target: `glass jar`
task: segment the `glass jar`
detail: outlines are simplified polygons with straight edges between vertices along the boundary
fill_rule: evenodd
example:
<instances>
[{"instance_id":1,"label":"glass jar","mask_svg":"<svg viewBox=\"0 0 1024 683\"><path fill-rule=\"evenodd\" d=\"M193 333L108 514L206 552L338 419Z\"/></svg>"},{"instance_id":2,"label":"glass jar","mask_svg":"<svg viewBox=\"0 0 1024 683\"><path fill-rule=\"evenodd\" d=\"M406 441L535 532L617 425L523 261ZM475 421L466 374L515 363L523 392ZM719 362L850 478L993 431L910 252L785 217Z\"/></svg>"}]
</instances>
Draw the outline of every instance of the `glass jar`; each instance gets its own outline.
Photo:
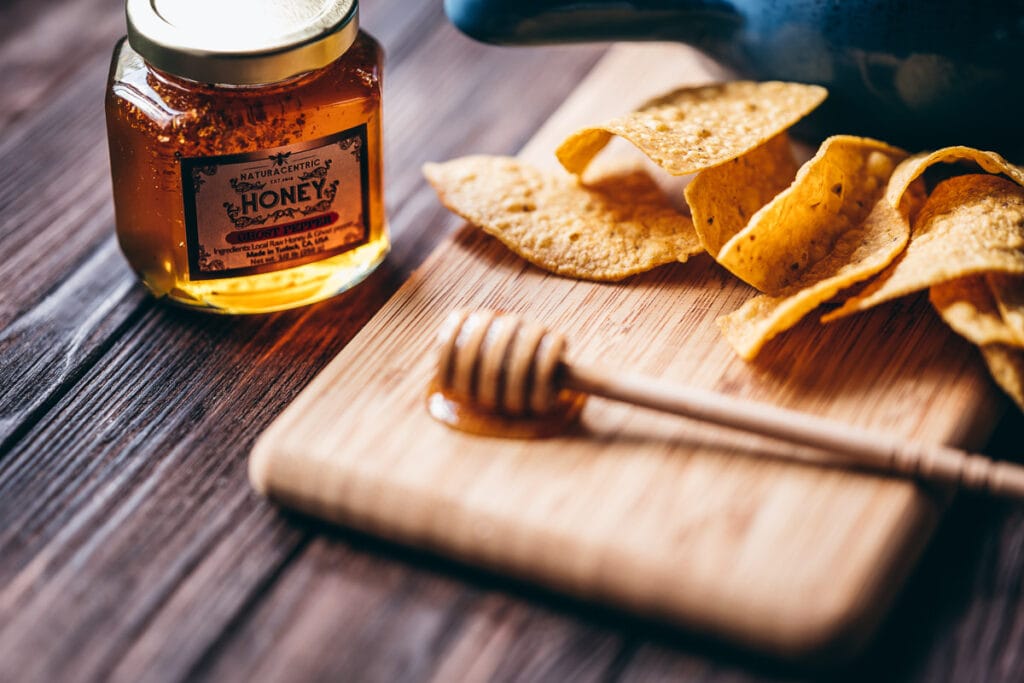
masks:
<instances>
[{"instance_id":1,"label":"glass jar","mask_svg":"<svg viewBox=\"0 0 1024 683\"><path fill-rule=\"evenodd\" d=\"M118 240L127 260L153 294L185 305L228 313L254 313L284 309L324 299L359 283L383 260L389 248L382 189L381 122L382 49L372 37L359 30L357 0L218 0L127 0L128 36L115 47L105 102Z\"/></svg>"}]
</instances>

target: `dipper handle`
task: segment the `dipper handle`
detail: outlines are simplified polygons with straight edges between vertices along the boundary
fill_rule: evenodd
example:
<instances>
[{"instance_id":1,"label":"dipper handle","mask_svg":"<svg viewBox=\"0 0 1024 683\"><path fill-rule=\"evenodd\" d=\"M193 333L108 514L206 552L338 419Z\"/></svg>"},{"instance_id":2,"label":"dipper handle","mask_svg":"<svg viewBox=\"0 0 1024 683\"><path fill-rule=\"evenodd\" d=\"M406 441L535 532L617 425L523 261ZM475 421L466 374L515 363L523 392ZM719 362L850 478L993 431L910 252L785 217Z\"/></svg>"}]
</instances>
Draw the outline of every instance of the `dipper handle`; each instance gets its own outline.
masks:
<instances>
[{"instance_id":1,"label":"dipper handle","mask_svg":"<svg viewBox=\"0 0 1024 683\"><path fill-rule=\"evenodd\" d=\"M766 404L733 398L719 393L687 387L654 378L611 372L567 363L563 358L566 346L564 337L514 316L486 311L457 312L450 316L441 333L438 380L443 389L488 409L515 417L548 411L560 389L568 389L846 455L853 464L885 473L900 475L1024 501L1024 467L945 446L919 443L873 433L836 421Z\"/></svg>"},{"instance_id":2,"label":"dipper handle","mask_svg":"<svg viewBox=\"0 0 1024 683\"><path fill-rule=\"evenodd\" d=\"M885 473L900 475L1024 501L1024 467L944 446L920 443L868 432L844 423L766 404L736 399L719 393L690 388L651 378L609 373L596 369L564 364L560 373L564 387L590 394L820 449L848 456L854 464Z\"/></svg>"}]
</instances>

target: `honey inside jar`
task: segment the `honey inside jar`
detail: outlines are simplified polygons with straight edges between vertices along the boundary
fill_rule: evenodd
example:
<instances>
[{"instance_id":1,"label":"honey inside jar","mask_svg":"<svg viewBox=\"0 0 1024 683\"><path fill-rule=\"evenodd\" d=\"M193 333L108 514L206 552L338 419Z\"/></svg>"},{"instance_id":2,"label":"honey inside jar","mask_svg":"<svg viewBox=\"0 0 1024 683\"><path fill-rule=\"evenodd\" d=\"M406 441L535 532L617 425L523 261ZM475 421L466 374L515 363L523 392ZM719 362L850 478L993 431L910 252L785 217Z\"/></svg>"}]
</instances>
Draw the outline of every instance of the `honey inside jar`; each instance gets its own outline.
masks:
<instances>
[{"instance_id":1,"label":"honey inside jar","mask_svg":"<svg viewBox=\"0 0 1024 683\"><path fill-rule=\"evenodd\" d=\"M230 313L250 313L280 310L321 300L359 283L382 261L389 248L383 201L381 154L381 48L373 38L358 29L358 6L351 0L323 0L295 3L256 3L255 9L240 0L218 4L215 10L195 0L167 0L163 3L128 1L129 36L114 49L106 106L118 239L127 260L154 294L182 304ZM237 20L219 22L211 11Z\"/></svg>"}]
</instances>

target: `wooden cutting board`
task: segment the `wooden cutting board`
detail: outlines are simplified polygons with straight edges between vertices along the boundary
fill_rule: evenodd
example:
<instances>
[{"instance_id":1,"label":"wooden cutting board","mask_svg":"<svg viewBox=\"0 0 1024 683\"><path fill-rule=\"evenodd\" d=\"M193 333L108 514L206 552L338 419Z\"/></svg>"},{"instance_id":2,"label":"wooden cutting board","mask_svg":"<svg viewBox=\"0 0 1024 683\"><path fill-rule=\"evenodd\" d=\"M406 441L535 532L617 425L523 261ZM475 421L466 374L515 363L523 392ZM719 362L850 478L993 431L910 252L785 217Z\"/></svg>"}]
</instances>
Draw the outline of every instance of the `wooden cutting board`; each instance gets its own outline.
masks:
<instances>
[{"instance_id":1,"label":"wooden cutting board","mask_svg":"<svg viewBox=\"0 0 1024 683\"><path fill-rule=\"evenodd\" d=\"M970 447L985 443L1002 406L974 350L947 330L923 298L900 302L824 328L809 320L770 344L753 365L737 358L713 323L754 293L705 256L615 284L594 284L544 274L469 226L441 245L381 311L260 438L251 457L254 486L285 506L547 586L716 634L779 656L826 657L857 649L877 624L935 525L947 496L907 482L774 457L795 447L596 399L589 401L579 429L560 438L537 441L504 440L459 434L433 421L423 407L434 364L434 332L450 310L461 307L486 307L518 312L567 334L573 361L638 372L814 413L906 437ZM554 147L571 129L626 111L671 86L713 81L712 67L692 50L676 44L615 47L522 152L530 161L552 165ZM808 461L836 461L828 455L804 452Z\"/></svg>"}]
</instances>

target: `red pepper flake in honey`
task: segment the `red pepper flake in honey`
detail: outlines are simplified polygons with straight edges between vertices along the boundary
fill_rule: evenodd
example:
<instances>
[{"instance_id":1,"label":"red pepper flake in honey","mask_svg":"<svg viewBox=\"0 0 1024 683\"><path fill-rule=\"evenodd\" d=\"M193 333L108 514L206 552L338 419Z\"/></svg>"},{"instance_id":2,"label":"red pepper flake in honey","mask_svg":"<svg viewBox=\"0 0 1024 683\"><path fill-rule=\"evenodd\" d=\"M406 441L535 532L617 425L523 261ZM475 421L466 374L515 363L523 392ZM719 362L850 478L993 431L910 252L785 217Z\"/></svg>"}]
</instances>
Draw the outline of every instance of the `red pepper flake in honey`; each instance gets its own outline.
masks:
<instances>
[{"instance_id":1,"label":"red pepper flake in honey","mask_svg":"<svg viewBox=\"0 0 1024 683\"><path fill-rule=\"evenodd\" d=\"M106 103L118 240L129 262L153 294L187 305L231 313L265 312L305 304L331 296L358 283L382 261L389 248L382 191L381 116L382 49L372 37L360 30L356 0L310 0L252 5L248 0L127 0L128 36L115 47Z\"/></svg>"}]
</instances>

